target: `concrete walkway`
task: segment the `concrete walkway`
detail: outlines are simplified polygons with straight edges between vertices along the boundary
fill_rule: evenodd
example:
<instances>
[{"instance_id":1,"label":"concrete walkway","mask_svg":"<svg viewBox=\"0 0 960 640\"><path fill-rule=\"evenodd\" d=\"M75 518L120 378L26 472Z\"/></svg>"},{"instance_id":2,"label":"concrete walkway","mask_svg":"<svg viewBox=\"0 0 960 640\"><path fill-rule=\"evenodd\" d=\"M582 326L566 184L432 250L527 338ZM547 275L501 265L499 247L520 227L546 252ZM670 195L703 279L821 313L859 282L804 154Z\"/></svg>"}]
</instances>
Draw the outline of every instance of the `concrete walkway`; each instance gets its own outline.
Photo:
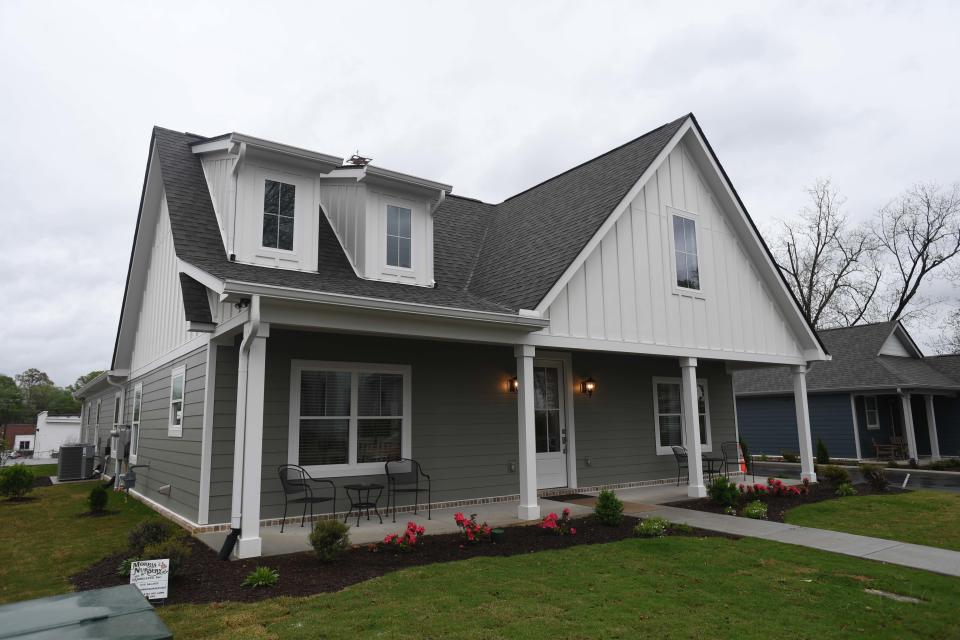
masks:
<instances>
[{"instance_id":1,"label":"concrete walkway","mask_svg":"<svg viewBox=\"0 0 960 640\"><path fill-rule=\"evenodd\" d=\"M687 524L694 527L742 536L757 538L806 547L913 568L926 570L952 576L960 577L960 552L932 547L789 524L691 510L661 505L629 514L641 517L660 516L672 522Z\"/></svg>"}]
</instances>

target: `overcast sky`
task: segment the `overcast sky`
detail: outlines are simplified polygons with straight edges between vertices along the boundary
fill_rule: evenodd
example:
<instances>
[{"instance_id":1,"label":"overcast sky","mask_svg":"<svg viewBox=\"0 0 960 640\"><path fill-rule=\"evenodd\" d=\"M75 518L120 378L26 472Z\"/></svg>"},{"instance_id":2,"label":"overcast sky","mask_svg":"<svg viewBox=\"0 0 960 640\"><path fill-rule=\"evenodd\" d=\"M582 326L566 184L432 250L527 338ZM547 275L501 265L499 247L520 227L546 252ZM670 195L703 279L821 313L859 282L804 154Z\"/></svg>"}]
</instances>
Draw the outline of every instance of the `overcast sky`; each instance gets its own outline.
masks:
<instances>
[{"instance_id":1,"label":"overcast sky","mask_svg":"<svg viewBox=\"0 0 960 640\"><path fill-rule=\"evenodd\" d=\"M695 113L751 213L765 230L804 204L803 186L829 175L848 198L849 213L864 217L915 181L958 181L960 3L732 3L682 4L519 2L257 2L57 3L3 0L0 4L0 190L0 373L12 374L36 365L63 386L88 370L106 368L111 357L152 124L209 135L235 130L340 156L359 151L377 164L453 184L455 193L495 202L690 111Z\"/></svg>"}]
</instances>

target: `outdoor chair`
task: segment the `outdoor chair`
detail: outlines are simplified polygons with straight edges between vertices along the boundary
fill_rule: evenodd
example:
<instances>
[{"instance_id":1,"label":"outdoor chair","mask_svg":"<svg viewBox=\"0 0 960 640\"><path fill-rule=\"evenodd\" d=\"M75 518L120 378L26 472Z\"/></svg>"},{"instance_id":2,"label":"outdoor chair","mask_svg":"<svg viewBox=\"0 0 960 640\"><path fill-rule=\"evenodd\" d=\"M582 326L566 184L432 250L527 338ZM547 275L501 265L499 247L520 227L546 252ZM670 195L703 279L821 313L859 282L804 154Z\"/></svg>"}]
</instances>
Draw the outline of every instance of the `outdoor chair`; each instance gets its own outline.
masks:
<instances>
[{"instance_id":1,"label":"outdoor chair","mask_svg":"<svg viewBox=\"0 0 960 640\"><path fill-rule=\"evenodd\" d=\"M899 459L908 458L908 450L905 439L900 436L891 436L890 441L894 455L898 456Z\"/></svg>"},{"instance_id":2,"label":"outdoor chair","mask_svg":"<svg viewBox=\"0 0 960 640\"><path fill-rule=\"evenodd\" d=\"M871 440L875 450L876 456L879 459L887 458L891 460L894 459L896 447L892 444L880 444L872 437Z\"/></svg>"},{"instance_id":3,"label":"outdoor chair","mask_svg":"<svg viewBox=\"0 0 960 640\"><path fill-rule=\"evenodd\" d=\"M740 470L739 465L741 457L741 451L738 441L727 441L721 443L721 450L723 458L723 474L729 478L731 466L737 473Z\"/></svg>"},{"instance_id":4,"label":"outdoor chair","mask_svg":"<svg viewBox=\"0 0 960 640\"><path fill-rule=\"evenodd\" d=\"M387 512L393 504L393 522L396 522L397 494L412 494L414 502L414 513L417 513L419 493L427 493L428 519L431 519L431 504L432 500L430 476L423 471L419 463L413 459L399 458L385 463L385 470L387 478Z\"/></svg>"},{"instance_id":5,"label":"outdoor chair","mask_svg":"<svg viewBox=\"0 0 960 640\"><path fill-rule=\"evenodd\" d=\"M281 533L283 533L288 506L292 504L303 504L303 510L301 521L301 527L303 526L308 507L312 521L314 517L313 505L331 502L333 507L331 513L336 514L336 487L332 481L325 479L313 479L302 466L286 464L278 466L278 472L284 496L284 511L281 523Z\"/></svg>"},{"instance_id":6,"label":"outdoor chair","mask_svg":"<svg viewBox=\"0 0 960 640\"><path fill-rule=\"evenodd\" d=\"M677 465L677 480L676 484L678 487L681 483L681 477L684 476L689 477L688 458L686 449L681 446L671 446Z\"/></svg>"}]
</instances>

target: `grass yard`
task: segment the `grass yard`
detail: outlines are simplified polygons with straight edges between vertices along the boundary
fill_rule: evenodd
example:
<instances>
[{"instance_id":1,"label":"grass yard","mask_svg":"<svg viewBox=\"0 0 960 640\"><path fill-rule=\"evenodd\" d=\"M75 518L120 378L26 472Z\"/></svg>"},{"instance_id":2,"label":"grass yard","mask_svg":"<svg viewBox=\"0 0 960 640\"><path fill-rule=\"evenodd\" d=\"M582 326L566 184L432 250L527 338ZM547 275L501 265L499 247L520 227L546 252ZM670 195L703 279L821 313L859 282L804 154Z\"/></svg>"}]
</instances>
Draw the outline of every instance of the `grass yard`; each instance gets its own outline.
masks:
<instances>
[{"instance_id":1,"label":"grass yard","mask_svg":"<svg viewBox=\"0 0 960 640\"><path fill-rule=\"evenodd\" d=\"M160 516L132 498L125 503L122 495L111 492L108 509L117 512L99 517L83 517L79 515L88 510L87 497L94 483L84 482L38 488L29 494L32 499L25 502L11 502L0 498L0 523L3 533L0 548L0 602L9 602L62 593L70 590L68 576L108 554L122 549L126 544L126 533L130 527L146 518Z\"/></svg>"},{"instance_id":2,"label":"grass yard","mask_svg":"<svg viewBox=\"0 0 960 640\"><path fill-rule=\"evenodd\" d=\"M960 494L929 491L912 492L887 495L853 496L801 506L787 512L786 521L792 524L833 530L918 544L940 547L960 551Z\"/></svg>"},{"instance_id":3,"label":"grass yard","mask_svg":"<svg viewBox=\"0 0 960 640\"><path fill-rule=\"evenodd\" d=\"M58 472L58 464L44 464L42 465L32 465L29 467L36 477L46 476L56 476Z\"/></svg>"},{"instance_id":4,"label":"grass yard","mask_svg":"<svg viewBox=\"0 0 960 640\"><path fill-rule=\"evenodd\" d=\"M503 558L482 558L405 570L350 587L344 591L301 599L279 598L252 604L180 605L159 610L177 638L532 638L800 638L957 638L960 628L955 606L960 599L960 579L766 541L676 537L659 539L639 539ZM922 598L923 604L904 603L865 593L866 587Z\"/></svg>"}]
</instances>

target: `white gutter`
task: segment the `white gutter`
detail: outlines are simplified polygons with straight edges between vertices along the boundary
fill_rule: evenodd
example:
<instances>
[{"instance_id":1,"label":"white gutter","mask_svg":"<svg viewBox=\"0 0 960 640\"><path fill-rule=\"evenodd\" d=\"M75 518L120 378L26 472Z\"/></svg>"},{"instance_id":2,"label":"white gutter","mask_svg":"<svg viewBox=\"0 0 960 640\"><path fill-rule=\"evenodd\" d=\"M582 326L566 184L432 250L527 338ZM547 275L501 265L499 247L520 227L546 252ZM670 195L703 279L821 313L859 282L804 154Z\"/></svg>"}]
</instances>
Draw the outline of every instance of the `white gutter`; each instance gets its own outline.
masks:
<instances>
[{"instance_id":1,"label":"white gutter","mask_svg":"<svg viewBox=\"0 0 960 640\"><path fill-rule=\"evenodd\" d=\"M254 295L251 299L249 313L249 330L245 332L239 349L236 417L233 486L231 517L231 528L240 529L241 525L244 472L244 459L246 428L246 414L248 379L248 368L249 354L253 341L257 337L260 327L260 295Z\"/></svg>"}]
</instances>

